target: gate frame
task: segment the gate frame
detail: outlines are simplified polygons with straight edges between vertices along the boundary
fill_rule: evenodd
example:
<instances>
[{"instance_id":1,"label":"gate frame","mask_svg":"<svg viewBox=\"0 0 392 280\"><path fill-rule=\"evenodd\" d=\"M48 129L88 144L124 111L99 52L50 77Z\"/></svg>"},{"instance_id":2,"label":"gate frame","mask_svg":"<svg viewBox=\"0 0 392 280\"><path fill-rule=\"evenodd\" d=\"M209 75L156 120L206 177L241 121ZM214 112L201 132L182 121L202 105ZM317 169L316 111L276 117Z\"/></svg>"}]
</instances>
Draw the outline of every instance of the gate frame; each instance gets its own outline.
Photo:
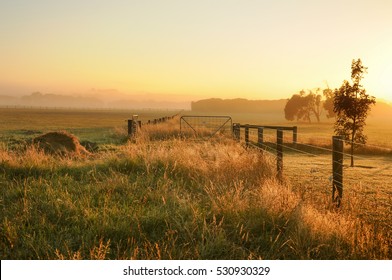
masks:
<instances>
[{"instance_id":1,"label":"gate frame","mask_svg":"<svg viewBox=\"0 0 392 280\"><path fill-rule=\"evenodd\" d=\"M208 115L185 115L180 117L180 132L182 135L182 121L184 121L197 135L197 131L192 127L192 125L187 122L184 118L204 118L223 118L227 119L225 122L214 131L212 133L207 139L208 140L215 136L229 121L230 123L230 130L232 135L233 133L233 122L231 116L226 116L218 115L220 116ZM204 140L206 139L204 137L200 137Z\"/></svg>"}]
</instances>

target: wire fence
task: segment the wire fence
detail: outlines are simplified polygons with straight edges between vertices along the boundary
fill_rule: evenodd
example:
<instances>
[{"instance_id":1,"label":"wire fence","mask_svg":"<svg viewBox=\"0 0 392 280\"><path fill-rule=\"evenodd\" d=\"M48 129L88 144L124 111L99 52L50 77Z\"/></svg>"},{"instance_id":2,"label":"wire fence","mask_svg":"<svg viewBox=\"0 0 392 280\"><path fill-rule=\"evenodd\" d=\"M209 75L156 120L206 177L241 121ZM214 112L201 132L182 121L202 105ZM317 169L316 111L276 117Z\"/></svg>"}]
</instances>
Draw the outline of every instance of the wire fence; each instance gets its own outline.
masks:
<instances>
[{"instance_id":1,"label":"wire fence","mask_svg":"<svg viewBox=\"0 0 392 280\"><path fill-rule=\"evenodd\" d=\"M303 200L310 201L318 207L325 209L331 206L331 200L333 186L341 183L335 179L337 175L332 168L334 164L342 164L343 170L343 202L343 211L348 211L360 218L388 229L392 231L392 149L381 145L367 144L347 141L343 139L338 140L349 146L352 144L366 148L366 152L360 151L352 155L348 153L350 146L341 151L334 151L332 143L332 137L314 135L310 136L297 132L297 140L294 144L290 133L284 133L282 146L283 150L284 178ZM243 142L248 141L246 145L263 151L266 155L277 158L278 148L276 130L270 129L264 129L262 142L260 142L259 133L256 129L249 129L247 138L244 127L241 127L239 140ZM333 160L332 153L342 156L342 161ZM372 154L372 148L385 153ZM353 157L355 163L353 168L348 160Z\"/></svg>"}]
</instances>

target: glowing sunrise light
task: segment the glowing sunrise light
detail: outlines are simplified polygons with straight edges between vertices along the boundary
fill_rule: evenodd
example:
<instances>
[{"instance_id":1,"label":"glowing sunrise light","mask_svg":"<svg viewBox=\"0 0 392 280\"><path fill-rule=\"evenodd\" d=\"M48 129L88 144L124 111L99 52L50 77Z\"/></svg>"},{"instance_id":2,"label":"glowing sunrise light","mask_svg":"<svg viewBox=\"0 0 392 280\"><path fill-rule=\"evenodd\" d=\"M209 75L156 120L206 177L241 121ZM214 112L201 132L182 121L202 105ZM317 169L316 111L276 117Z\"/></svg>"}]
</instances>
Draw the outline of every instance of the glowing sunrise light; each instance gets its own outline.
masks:
<instances>
[{"instance_id":1,"label":"glowing sunrise light","mask_svg":"<svg viewBox=\"0 0 392 280\"><path fill-rule=\"evenodd\" d=\"M368 92L380 98L392 100L392 64L390 31L392 27L392 1L386 1L248 1L184 1L180 0L160 1L52 1L46 0L28 1L19 0L0 2L0 94L7 95L23 90L28 93L39 90L58 92L84 92L90 88L113 88L126 93L145 92L203 97L266 99L286 98L304 88L325 87L325 80L333 88L339 87L344 79L349 79L351 60L360 58L370 71L364 80Z\"/></svg>"}]
</instances>

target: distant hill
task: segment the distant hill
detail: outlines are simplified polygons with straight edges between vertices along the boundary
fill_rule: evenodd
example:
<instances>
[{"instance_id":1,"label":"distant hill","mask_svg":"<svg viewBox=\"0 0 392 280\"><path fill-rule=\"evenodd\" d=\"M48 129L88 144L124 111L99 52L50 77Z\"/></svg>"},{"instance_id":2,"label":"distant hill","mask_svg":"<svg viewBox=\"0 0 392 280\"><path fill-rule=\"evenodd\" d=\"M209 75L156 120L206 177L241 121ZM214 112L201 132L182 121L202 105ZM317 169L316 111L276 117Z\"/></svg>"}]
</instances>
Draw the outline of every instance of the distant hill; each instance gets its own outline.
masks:
<instances>
[{"instance_id":1,"label":"distant hill","mask_svg":"<svg viewBox=\"0 0 392 280\"><path fill-rule=\"evenodd\" d=\"M285 106L287 102L287 99L273 100L251 100L239 98L235 99L225 99L213 98L211 99L205 99L197 101L191 103L191 110L195 112L205 112L228 113L248 113L252 114L257 113L263 113L261 114L270 113L283 112Z\"/></svg>"}]
</instances>

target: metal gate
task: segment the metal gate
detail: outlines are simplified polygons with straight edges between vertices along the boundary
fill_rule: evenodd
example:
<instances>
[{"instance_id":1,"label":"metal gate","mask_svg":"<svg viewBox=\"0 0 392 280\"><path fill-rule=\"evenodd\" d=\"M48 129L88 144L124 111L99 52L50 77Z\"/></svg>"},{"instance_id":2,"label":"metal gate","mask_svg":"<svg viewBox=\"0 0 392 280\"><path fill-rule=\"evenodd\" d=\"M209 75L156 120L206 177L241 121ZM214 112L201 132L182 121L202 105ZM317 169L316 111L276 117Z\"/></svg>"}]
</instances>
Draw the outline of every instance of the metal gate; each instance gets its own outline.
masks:
<instances>
[{"instance_id":1,"label":"metal gate","mask_svg":"<svg viewBox=\"0 0 392 280\"><path fill-rule=\"evenodd\" d=\"M232 136L232 118L229 116L182 116L180 119L180 131L183 136L194 137L198 139L206 140L210 139L215 136L220 135Z\"/></svg>"}]
</instances>

